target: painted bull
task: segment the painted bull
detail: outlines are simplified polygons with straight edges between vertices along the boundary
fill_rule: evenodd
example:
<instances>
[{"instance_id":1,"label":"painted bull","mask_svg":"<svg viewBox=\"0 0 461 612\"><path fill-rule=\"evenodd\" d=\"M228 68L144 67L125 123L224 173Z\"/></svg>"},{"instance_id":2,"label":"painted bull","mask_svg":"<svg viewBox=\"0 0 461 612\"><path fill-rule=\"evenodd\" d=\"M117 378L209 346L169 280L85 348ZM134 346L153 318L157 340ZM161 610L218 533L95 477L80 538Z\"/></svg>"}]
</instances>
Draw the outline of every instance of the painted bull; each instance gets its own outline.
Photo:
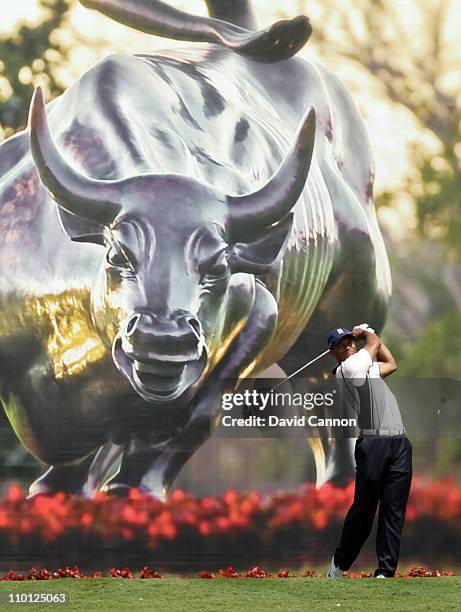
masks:
<instances>
[{"instance_id":1,"label":"painted bull","mask_svg":"<svg viewBox=\"0 0 461 612\"><path fill-rule=\"evenodd\" d=\"M325 331L338 321L370 321L378 329L383 325L390 295L390 273L372 201L373 170L363 123L345 87L323 66L291 57L311 34L307 18L299 18L256 32L249 2L207 1L212 19L188 17L159 2L86 0L86 4L145 31L209 43L142 56L115 55L100 61L46 109L39 89L31 104L29 131L18 134L0 146L1 308L0 328L1 398L10 422L26 448L50 468L30 488L31 495L59 490L90 496L102 488L121 496L134 486L161 498L190 455L208 438L219 419L220 398L230 378L259 373L275 362L292 371L324 346ZM319 471L334 460L333 449L312 440Z\"/></svg>"}]
</instances>

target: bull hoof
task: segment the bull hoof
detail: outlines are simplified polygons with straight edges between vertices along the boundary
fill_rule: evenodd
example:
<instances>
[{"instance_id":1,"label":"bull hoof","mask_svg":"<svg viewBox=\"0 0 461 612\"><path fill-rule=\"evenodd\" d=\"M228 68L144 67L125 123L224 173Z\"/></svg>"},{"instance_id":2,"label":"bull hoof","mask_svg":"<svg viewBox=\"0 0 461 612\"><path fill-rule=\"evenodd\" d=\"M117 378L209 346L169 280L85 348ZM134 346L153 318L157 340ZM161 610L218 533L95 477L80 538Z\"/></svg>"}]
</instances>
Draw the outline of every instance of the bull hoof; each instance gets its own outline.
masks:
<instances>
[{"instance_id":1,"label":"bull hoof","mask_svg":"<svg viewBox=\"0 0 461 612\"><path fill-rule=\"evenodd\" d=\"M78 462L70 464L59 465L59 464L50 466L47 471L43 474L30 485L29 490L28 498L32 498L38 495L43 495L52 496L59 492L63 492L67 495L73 495L83 497L89 497L85 491L85 484L88 477L88 470L93 458L94 452Z\"/></svg>"},{"instance_id":2,"label":"bull hoof","mask_svg":"<svg viewBox=\"0 0 461 612\"><path fill-rule=\"evenodd\" d=\"M37 485L33 482L29 489L26 499L32 499L38 496L46 496L50 497L54 496L59 493L63 493L70 496L70 495L78 497L87 497L82 489L83 488L73 489L57 488L49 486L43 485Z\"/></svg>"},{"instance_id":3,"label":"bull hoof","mask_svg":"<svg viewBox=\"0 0 461 612\"><path fill-rule=\"evenodd\" d=\"M58 491L48 487L40 485L36 485L36 483L32 483L32 484L29 488L28 494L26 499L32 499L38 496L48 496L50 497L55 495Z\"/></svg>"},{"instance_id":4,"label":"bull hoof","mask_svg":"<svg viewBox=\"0 0 461 612\"><path fill-rule=\"evenodd\" d=\"M118 497L125 498L129 496L130 489L133 488L128 485L120 483L112 483L104 487L103 492L107 494L108 496L113 497Z\"/></svg>"}]
</instances>

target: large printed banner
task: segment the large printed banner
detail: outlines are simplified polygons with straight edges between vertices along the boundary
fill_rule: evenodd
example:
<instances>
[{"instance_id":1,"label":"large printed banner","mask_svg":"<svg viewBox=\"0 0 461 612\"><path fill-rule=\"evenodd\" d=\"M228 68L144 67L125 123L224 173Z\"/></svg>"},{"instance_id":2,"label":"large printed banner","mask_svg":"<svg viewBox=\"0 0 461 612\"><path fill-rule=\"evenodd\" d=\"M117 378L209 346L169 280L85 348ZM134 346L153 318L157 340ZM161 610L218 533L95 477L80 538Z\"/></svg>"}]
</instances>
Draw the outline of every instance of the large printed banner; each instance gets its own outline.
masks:
<instances>
[{"instance_id":1,"label":"large printed banner","mask_svg":"<svg viewBox=\"0 0 461 612\"><path fill-rule=\"evenodd\" d=\"M459 243L450 211L459 174L455 134L437 128L447 118L437 105L423 105L424 85L408 81L409 92L400 86L406 74L369 18L364 20L363 38L350 38L347 18L331 24L337 41L321 17L341 9L338 2L312 3L312 16L295 16L300 5L265 3L207 1L209 17L193 15L195 7L148 2L56 2L36 1L36 24L22 24L20 8L10 8L11 27L0 42L0 190L0 566L1 571L79 564L89 571L151 565L170 572L234 565L300 568L303 564L325 564L333 551L354 492L356 438L363 435L407 436L412 440L414 475L401 554L406 561L429 563L455 558L461 544L460 325ZM373 355L376 377L341 378L335 368L372 338L381 343ZM381 2L375 16L401 32L391 6ZM440 140L432 158L414 123ZM382 131L393 104L413 115L395 115L397 125ZM347 76L349 60L359 62L365 81ZM100 23L109 29L105 44L95 35ZM423 66L416 57L415 80L425 81ZM343 355L332 338L351 340ZM77 28L88 36L84 58ZM27 33L36 32L36 47L25 45ZM360 562L372 562L371 542ZM365 37L376 43L376 58ZM355 17L365 19L360 2ZM377 158L377 182L372 150Z\"/></svg>"}]
</instances>

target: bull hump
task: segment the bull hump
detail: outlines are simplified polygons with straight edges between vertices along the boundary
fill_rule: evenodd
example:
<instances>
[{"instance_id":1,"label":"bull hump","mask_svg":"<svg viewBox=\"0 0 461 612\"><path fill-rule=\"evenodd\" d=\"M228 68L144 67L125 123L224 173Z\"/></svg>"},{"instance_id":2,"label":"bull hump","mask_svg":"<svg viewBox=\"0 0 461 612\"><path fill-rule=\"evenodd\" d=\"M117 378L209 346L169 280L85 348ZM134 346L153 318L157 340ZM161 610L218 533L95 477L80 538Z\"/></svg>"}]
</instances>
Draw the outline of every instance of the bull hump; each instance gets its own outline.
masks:
<instances>
[{"instance_id":1,"label":"bull hump","mask_svg":"<svg viewBox=\"0 0 461 612\"><path fill-rule=\"evenodd\" d=\"M29 149L29 142L28 135L24 132L22 132L9 139L1 145L0 152L0 180L4 180L7 173L19 162L20 162Z\"/></svg>"},{"instance_id":2,"label":"bull hump","mask_svg":"<svg viewBox=\"0 0 461 612\"><path fill-rule=\"evenodd\" d=\"M54 132L59 132L59 124L68 124L68 108L76 108L74 120L62 139L64 147L77 166L94 178L107 179L121 178L147 172L171 172L194 173L193 150L201 152L201 157L213 162L227 162L218 155L217 135L222 133L224 122L229 130L229 115L223 116L229 106L210 76L193 64L163 56L111 56L89 71L82 80L78 88L68 90L56 105ZM82 100L91 100L91 104L83 104Z\"/></svg>"},{"instance_id":3,"label":"bull hump","mask_svg":"<svg viewBox=\"0 0 461 612\"><path fill-rule=\"evenodd\" d=\"M177 172L195 176L231 193L246 192L256 180L268 179L273 170L272 156L274 147L271 136L263 122L256 132L250 129L251 120L247 116L240 94L234 94L229 101L220 93L216 75L216 66L199 67L192 62L162 55L131 57L129 83L125 83L127 70L126 59L122 59L123 73L117 68L118 57L106 59L107 67L99 66L95 73L99 122L95 130L102 142L94 141L95 149L102 148L109 161L101 170L105 173L96 178L117 178L138 172ZM90 158L82 164L92 172L97 167ZM227 86L237 92L241 86L229 80ZM100 128L101 124L110 125L109 133ZM90 115L87 121L79 121L86 126L92 122ZM80 124L73 137L79 139ZM78 149L84 150L83 135ZM114 137L119 141L120 147L114 147Z\"/></svg>"},{"instance_id":4,"label":"bull hump","mask_svg":"<svg viewBox=\"0 0 461 612\"><path fill-rule=\"evenodd\" d=\"M105 142L100 130L97 130L93 125L83 124L77 117L72 123L69 129L62 135L61 140L64 151L63 153L72 165L90 177L106 180L118 178L117 165L116 160Z\"/></svg>"}]
</instances>

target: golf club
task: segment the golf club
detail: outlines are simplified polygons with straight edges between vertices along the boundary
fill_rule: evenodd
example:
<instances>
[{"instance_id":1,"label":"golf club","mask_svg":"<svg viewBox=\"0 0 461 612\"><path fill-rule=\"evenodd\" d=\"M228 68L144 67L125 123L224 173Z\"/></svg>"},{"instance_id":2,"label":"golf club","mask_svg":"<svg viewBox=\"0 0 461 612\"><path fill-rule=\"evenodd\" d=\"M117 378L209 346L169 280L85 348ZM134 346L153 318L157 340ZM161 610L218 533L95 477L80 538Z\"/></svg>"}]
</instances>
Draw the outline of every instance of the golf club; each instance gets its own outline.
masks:
<instances>
[{"instance_id":1,"label":"golf club","mask_svg":"<svg viewBox=\"0 0 461 612\"><path fill-rule=\"evenodd\" d=\"M330 349L328 349L323 352L307 363L284 379L270 390L274 390L303 370L330 352ZM373 333L376 331L366 323L354 326L353 329L358 328L364 329L369 331L369 332Z\"/></svg>"}]
</instances>

